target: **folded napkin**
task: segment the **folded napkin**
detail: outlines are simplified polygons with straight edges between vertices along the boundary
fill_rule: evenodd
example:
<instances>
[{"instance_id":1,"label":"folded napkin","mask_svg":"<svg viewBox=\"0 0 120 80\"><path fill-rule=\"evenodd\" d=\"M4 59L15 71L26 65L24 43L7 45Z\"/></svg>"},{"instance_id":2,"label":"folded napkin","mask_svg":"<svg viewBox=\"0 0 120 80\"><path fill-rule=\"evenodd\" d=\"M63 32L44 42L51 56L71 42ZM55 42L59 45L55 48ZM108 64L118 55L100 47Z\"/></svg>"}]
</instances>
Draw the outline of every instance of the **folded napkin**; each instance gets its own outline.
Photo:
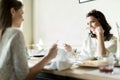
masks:
<instances>
[{"instance_id":1,"label":"folded napkin","mask_svg":"<svg viewBox=\"0 0 120 80\"><path fill-rule=\"evenodd\" d=\"M71 61L69 57L67 52L63 49L58 49L57 56L52 60L50 65L47 65L43 68L51 70L58 70L59 71L67 69L71 67L73 63L73 61Z\"/></svg>"}]
</instances>

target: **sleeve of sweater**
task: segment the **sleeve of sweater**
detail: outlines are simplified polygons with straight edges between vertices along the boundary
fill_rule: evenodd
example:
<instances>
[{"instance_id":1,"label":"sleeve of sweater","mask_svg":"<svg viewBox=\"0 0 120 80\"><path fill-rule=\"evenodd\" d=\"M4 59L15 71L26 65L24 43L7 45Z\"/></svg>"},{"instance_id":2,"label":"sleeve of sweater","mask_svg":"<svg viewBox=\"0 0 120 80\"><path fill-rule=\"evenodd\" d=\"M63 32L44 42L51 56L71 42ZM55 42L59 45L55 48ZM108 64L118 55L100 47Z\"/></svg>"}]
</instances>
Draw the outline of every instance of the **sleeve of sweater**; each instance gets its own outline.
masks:
<instances>
[{"instance_id":1,"label":"sleeve of sweater","mask_svg":"<svg viewBox=\"0 0 120 80\"><path fill-rule=\"evenodd\" d=\"M116 37L112 37L110 41L106 41L105 44L106 50L108 54L112 53L115 54L117 50L117 38Z\"/></svg>"},{"instance_id":2,"label":"sleeve of sweater","mask_svg":"<svg viewBox=\"0 0 120 80\"><path fill-rule=\"evenodd\" d=\"M12 53L12 57L13 61L14 69L16 75L15 75L17 79L18 80L23 80L26 76L28 74L29 68L28 70L27 56L25 44L23 33L19 30L16 30L15 36L14 37L12 41L11 49Z\"/></svg>"}]
</instances>

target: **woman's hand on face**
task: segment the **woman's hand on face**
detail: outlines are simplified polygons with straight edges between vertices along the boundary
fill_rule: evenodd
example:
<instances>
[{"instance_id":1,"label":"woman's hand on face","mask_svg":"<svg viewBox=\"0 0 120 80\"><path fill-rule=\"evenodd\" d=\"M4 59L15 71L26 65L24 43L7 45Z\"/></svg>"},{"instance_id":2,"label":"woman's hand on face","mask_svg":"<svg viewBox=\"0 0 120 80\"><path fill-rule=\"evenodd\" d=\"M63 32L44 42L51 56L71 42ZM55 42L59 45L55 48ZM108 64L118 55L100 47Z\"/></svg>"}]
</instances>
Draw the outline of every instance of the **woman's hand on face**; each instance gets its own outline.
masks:
<instances>
[{"instance_id":1,"label":"woman's hand on face","mask_svg":"<svg viewBox=\"0 0 120 80\"><path fill-rule=\"evenodd\" d=\"M50 49L47 56L48 58L52 59L56 57L58 49L57 46L57 44L53 44L53 45Z\"/></svg>"},{"instance_id":2,"label":"woman's hand on face","mask_svg":"<svg viewBox=\"0 0 120 80\"><path fill-rule=\"evenodd\" d=\"M70 45L66 44L65 44L64 48L66 48L64 49L68 51L66 52L71 52L72 51L72 47Z\"/></svg>"},{"instance_id":3,"label":"woman's hand on face","mask_svg":"<svg viewBox=\"0 0 120 80\"><path fill-rule=\"evenodd\" d=\"M96 35L99 35L104 34L104 31L102 27L101 26L97 26L99 27L96 27L95 32Z\"/></svg>"}]
</instances>

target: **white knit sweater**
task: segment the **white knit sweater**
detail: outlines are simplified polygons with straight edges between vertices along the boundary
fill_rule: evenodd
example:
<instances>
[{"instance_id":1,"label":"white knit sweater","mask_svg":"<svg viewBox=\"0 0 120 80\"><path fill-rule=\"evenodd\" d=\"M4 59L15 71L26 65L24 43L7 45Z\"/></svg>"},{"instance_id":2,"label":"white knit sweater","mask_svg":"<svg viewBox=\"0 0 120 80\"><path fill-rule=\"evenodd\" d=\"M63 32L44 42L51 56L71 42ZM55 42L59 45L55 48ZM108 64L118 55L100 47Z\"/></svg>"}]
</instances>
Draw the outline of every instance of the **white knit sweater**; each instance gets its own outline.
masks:
<instances>
[{"instance_id":1,"label":"white knit sweater","mask_svg":"<svg viewBox=\"0 0 120 80\"><path fill-rule=\"evenodd\" d=\"M92 38L89 36L85 41L82 48L79 59L82 60L90 59L96 57L100 57L101 55L97 53L97 39L96 38ZM110 53L115 54L116 54L117 46L117 39L114 35L109 41L105 41L104 43L105 45L107 55L108 54L112 54Z\"/></svg>"},{"instance_id":2,"label":"white knit sweater","mask_svg":"<svg viewBox=\"0 0 120 80\"><path fill-rule=\"evenodd\" d=\"M26 76L28 73L28 65L27 61L26 50L25 46L24 39L22 32L20 30L13 28L8 28L5 32L0 41L0 80L23 80Z\"/></svg>"}]
</instances>

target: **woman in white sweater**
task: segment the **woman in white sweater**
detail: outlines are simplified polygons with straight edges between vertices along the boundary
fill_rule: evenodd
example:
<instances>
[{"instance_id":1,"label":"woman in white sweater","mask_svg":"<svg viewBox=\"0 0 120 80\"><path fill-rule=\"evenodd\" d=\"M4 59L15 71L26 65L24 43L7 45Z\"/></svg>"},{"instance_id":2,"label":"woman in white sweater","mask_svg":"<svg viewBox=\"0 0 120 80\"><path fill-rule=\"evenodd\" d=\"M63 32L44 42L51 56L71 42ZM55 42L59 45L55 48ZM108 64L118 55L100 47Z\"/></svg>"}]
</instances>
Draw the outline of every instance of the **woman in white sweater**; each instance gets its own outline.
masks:
<instances>
[{"instance_id":1,"label":"woman in white sweater","mask_svg":"<svg viewBox=\"0 0 120 80\"><path fill-rule=\"evenodd\" d=\"M20 26L23 20L23 5L20 1L16 0L1 0L0 5L0 80L32 80L35 76L44 66L46 64L57 55L57 45L55 44L53 45L46 56L39 62L34 66L29 69L28 66L26 53L26 49L24 39L23 33L18 29Z\"/></svg>"},{"instance_id":2,"label":"woman in white sweater","mask_svg":"<svg viewBox=\"0 0 120 80\"><path fill-rule=\"evenodd\" d=\"M88 28L89 28L90 32L88 37L85 41L83 45L83 47L80 54L80 59L82 60L89 59L93 58L98 57L106 56L111 53L115 53L117 48L117 41L115 36L112 36L114 35L110 33L111 27L108 23L103 13L97 10L93 10L91 11L86 15ZM76 54L73 51L71 46L67 44L65 44L65 48L67 51L73 53L71 54Z\"/></svg>"}]
</instances>

